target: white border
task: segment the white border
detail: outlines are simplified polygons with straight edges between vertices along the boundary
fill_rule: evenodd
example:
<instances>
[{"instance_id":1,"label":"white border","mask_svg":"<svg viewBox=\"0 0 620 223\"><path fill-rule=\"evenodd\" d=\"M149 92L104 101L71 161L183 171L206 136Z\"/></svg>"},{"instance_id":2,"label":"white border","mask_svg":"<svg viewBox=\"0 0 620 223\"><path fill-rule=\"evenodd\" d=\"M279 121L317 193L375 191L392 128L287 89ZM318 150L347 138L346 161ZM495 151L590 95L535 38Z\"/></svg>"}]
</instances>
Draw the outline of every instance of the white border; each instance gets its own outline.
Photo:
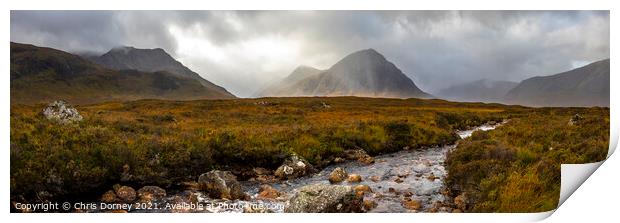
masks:
<instances>
[{"instance_id":1,"label":"white border","mask_svg":"<svg viewBox=\"0 0 620 223\"><path fill-rule=\"evenodd\" d=\"M56 9L60 10L75 9L157 9L161 10L184 9L227 10L231 9L244 10L254 9L303 10L319 9L328 10L346 9L365 10L473 10L477 9L490 10L523 10L527 9L548 10L611 10L611 24L617 24L618 16L614 16L616 6L613 1L593 0L584 1L574 0L543 1L539 0L500 1L486 0L451 1L447 0L420 1L390 0L373 1L367 0L319 0L309 1L261 0L196 1L180 0L170 1L158 0L144 1L110 0L90 1L64 0L44 1L22 0L20 1L2 1L2 30L5 44L1 45L2 65L4 72L0 102L4 108L0 112L0 119L3 124L0 128L0 141L4 142L5 153L2 159L4 170L0 177L4 182L1 186L3 192L0 210L4 211L9 222L37 222L60 221L64 222L68 220L84 222L150 221L161 222L200 221L217 221L234 222L238 221L281 222L307 222L336 221L363 222L412 221L445 222L517 222L539 220L548 216L552 212L533 214L351 214L347 215L337 214L185 214L132 214L128 215L110 214L8 214L10 182L8 146L10 128L9 93L10 85L8 72L10 64L9 55L10 28L9 30L10 9ZM619 195L614 191L602 192L598 188L612 189L611 185L618 185L617 175L610 169L596 171L592 178L587 180L588 191L576 191L574 200L570 197L553 216L545 221L564 222L577 219L590 220L614 219ZM617 144L618 134L617 90L611 87L611 136L610 155ZM618 160L611 156L612 164L603 163L602 167L613 166L618 167ZM611 74L611 86L618 86L619 79ZM611 40L618 38L616 29L611 25ZM611 50L611 57L613 57L615 46L612 41ZM614 72L616 66L613 62L610 69ZM584 203L576 199L582 199L590 203ZM588 192L596 195L587 196ZM583 209L591 212L582 213Z\"/></svg>"}]
</instances>

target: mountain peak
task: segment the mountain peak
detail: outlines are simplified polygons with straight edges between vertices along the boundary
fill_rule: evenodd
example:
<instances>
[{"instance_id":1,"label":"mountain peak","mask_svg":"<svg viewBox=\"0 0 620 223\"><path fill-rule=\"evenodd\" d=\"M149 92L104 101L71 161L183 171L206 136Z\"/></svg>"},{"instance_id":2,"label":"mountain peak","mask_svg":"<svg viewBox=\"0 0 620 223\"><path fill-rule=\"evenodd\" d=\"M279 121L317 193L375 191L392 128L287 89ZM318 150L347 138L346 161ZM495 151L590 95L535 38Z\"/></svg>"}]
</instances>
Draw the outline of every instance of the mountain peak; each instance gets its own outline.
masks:
<instances>
[{"instance_id":1,"label":"mountain peak","mask_svg":"<svg viewBox=\"0 0 620 223\"><path fill-rule=\"evenodd\" d=\"M299 65L301 66L296 67L290 75L303 74L311 73L315 73L320 71L322 71L318 69L313 67L304 65Z\"/></svg>"},{"instance_id":2,"label":"mountain peak","mask_svg":"<svg viewBox=\"0 0 620 223\"><path fill-rule=\"evenodd\" d=\"M119 46L121 47L116 47L107 52L106 54L125 54L125 55L133 53L142 53L147 54L154 53L156 54L169 56L172 58L166 51L161 48L145 49L140 48L136 48L132 46Z\"/></svg>"},{"instance_id":3,"label":"mountain peak","mask_svg":"<svg viewBox=\"0 0 620 223\"><path fill-rule=\"evenodd\" d=\"M198 81L204 86L217 92L226 97L232 98L234 96L221 87L214 84L204 79L198 74L186 67L161 48L145 49L141 49L129 46L115 47L108 52L96 58L87 58L90 60L109 69L120 70L134 70L146 72L152 72L165 71L177 76L194 79Z\"/></svg>"},{"instance_id":4,"label":"mountain peak","mask_svg":"<svg viewBox=\"0 0 620 223\"><path fill-rule=\"evenodd\" d=\"M367 48L369 49L360 50L350 54L344 58L342 59L345 60L348 58L356 58L368 60L386 60L384 56L382 54L375 50L371 48Z\"/></svg>"},{"instance_id":5,"label":"mountain peak","mask_svg":"<svg viewBox=\"0 0 620 223\"><path fill-rule=\"evenodd\" d=\"M272 96L352 96L375 97L386 97L407 98L411 97L426 98L433 97L418 88L409 77L408 77L392 63L386 60L386 58L374 49L370 48L351 53L339 61L327 70L323 71L312 68L298 67L293 73L283 80L281 84L263 92L263 95ZM304 73L304 70L310 70L315 72Z\"/></svg>"}]
</instances>

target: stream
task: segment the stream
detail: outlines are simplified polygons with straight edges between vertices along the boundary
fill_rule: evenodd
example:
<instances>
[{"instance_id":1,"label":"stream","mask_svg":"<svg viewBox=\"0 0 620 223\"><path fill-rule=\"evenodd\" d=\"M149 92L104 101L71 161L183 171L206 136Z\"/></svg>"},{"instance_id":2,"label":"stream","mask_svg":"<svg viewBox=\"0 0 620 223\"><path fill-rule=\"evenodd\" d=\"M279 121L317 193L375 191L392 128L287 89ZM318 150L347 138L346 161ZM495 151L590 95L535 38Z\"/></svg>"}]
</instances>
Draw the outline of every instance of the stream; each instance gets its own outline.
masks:
<instances>
[{"instance_id":1,"label":"stream","mask_svg":"<svg viewBox=\"0 0 620 223\"><path fill-rule=\"evenodd\" d=\"M212 199L205 194L198 192L194 194L199 204L203 204L199 207L187 207L193 212L243 212L248 205L259 206L263 209L267 209L271 212L283 212L286 199L295 194L296 189L306 185L317 184L330 184L328 180L329 175L335 168L340 167L350 174L360 174L364 180L359 183L342 182L341 184L354 186L358 184L368 185L374 191L364 198L376 201L377 206L368 212L411 212L411 210L404 208L401 204L404 195L419 201L422 207L417 212L427 212L437 202L442 202L447 198L443 195L444 185L444 180L447 174L444 164L447 153L456 147L456 144L446 146L407 150L375 157L375 164L365 165L355 161L348 161L326 167L316 174L300 178L270 184L273 188L285 194L282 198L270 201L256 199L260 184L254 181L241 181L244 191L251 195L252 199L248 201ZM483 125L469 130L457 131L461 139L470 137L473 132L479 130L486 131L494 129L501 124L495 125ZM180 197L175 195L164 198L163 203L176 203L173 199ZM439 213L445 210L439 209Z\"/></svg>"}]
</instances>

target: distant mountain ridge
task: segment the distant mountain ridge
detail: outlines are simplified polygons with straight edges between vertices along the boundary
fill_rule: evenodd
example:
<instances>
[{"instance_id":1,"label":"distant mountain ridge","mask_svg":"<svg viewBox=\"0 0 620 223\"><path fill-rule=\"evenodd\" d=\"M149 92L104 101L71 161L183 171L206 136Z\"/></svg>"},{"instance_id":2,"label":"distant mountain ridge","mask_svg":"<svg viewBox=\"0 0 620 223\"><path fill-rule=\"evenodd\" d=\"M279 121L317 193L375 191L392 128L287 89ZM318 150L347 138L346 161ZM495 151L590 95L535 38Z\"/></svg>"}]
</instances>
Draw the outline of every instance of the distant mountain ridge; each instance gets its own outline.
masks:
<instances>
[{"instance_id":1,"label":"distant mountain ridge","mask_svg":"<svg viewBox=\"0 0 620 223\"><path fill-rule=\"evenodd\" d=\"M10 85L11 103L29 104L40 103L47 103L53 100L62 99L75 104L81 104L96 103L106 101L123 101L144 99L188 100L230 98L229 96L205 87L197 80L171 73L167 71L147 72L132 70L114 70L103 67L79 56L55 49L11 42L10 63Z\"/></svg>"},{"instance_id":2,"label":"distant mountain ridge","mask_svg":"<svg viewBox=\"0 0 620 223\"><path fill-rule=\"evenodd\" d=\"M573 106L577 107L604 106L609 106L610 102L610 59L606 59L600 61L594 62L588 65L568 71L549 76L540 76L527 79L522 82L506 94L502 101L509 104L517 104L529 106L553 106L562 107Z\"/></svg>"},{"instance_id":3,"label":"distant mountain ridge","mask_svg":"<svg viewBox=\"0 0 620 223\"><path fill-rule=\"evenodd\" d=\"M518 84L517 82L505 81L499 81L484 79L479 80L462 84L458 84L441 90L435 94L438 97L453 101L474 102L501 102L504 96Z\"/></svg>"},{"instance_id":4,"label":"distant mountain ridge","mask_svg":"<svg viewBox=\"0 0 620 223\"><path fill-rule=\"evenodd\" d=\"M191 78L196 80L209 89L220 94L222 98L234 98L235 96L230 93L225 89L208 81L176 60L161 48L149 49L140 49L132 47L117 47L100 56L96 57L90 56L86 58L98 64L110 69L119 70L135 70L147 72L152 72L165 71L178 76Z\"/></svg>"},{"instance_id":5,"label":"distant mountain ridge","mask_svg":"<svg viewBox=\"0 0 620 223\"><path fill-rule=\"evenodd\" d=\"M299 96L351 96L374 97L405 98L429 98L433 96L424 92L417 87L414 82L392 63L387 61L385 57L373 49L367 49L355 52L345 57L328 69L324 70L308 67L299 67L288 76L282 80L279 84L273 85L259 94L261 96L282 96L286 97Z\"/></svg>"}]
</instances>

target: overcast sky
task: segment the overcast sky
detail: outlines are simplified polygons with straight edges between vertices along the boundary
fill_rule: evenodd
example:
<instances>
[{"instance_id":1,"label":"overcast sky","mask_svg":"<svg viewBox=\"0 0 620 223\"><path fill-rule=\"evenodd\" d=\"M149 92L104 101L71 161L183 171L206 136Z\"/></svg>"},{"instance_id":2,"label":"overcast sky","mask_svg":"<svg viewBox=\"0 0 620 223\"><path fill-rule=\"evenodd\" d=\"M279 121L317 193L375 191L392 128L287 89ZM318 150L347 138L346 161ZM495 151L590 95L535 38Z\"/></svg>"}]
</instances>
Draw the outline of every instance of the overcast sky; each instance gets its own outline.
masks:
<instances>
[{"instance_id":1,"label":"overcast sky","mask_svg":"<svg viewBox=\"0 0 620 223\"><path fill-rule=\"evenodd\" d=\"M609 11L604 11L11 11L11 41L51 47L75 53L90 52L103 53L116 46L133 46L139 48L162 48L178 60L207 79L224 87L237 96L248 97L266 85L286 76L300 64L326 69L348 54L361 49L374 48L397 66L423 90L433 93L452 85L483 79L519 81L533 76L548 75L568 70L600 59L609 58Z\"/></svg>"}]
</instances>

